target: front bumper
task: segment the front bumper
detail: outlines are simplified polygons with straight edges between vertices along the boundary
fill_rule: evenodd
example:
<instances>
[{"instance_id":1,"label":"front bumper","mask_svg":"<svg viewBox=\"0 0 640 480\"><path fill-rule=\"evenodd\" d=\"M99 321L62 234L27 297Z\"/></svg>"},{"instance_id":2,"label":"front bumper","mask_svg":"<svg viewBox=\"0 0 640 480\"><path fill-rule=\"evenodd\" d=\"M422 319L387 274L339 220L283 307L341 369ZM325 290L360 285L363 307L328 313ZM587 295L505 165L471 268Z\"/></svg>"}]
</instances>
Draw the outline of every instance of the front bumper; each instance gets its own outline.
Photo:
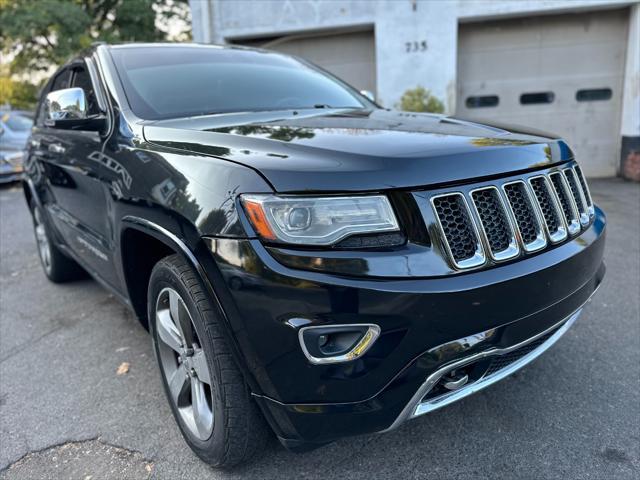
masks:
<instances>
[{"instance_id":1,"label":"front bumper","mask_svg":"<svg viewBox=\"0 0 640 480\"><path fill-rule=\"evenodd\" d=\"M605 218L598 208L593 224L577 238L535 256L495 268L450 277L407 279L356 278L294 269L277 262L257 240L206 239L218 268L210 280L213 285L228 285L217 290L251 381L254 396L280 439L289 448L300 449L329 442L341 437L388 430L408 419L447 404L491 384L532 360L560 337L576 319L583 305L595 291L602 280L605 270L603 262ZM312 365L302 353L293 319L305 319L313 325L332 324L372 323L381 326L380 338L363 357L348 363L329 365ZM429 397L431 389L437 387L437 380L454 366L472 364L477 365L471 383L456 392ZM535 347L506 366L488 375L490 359L537 341Z\"/></svg>"}]
</instances>

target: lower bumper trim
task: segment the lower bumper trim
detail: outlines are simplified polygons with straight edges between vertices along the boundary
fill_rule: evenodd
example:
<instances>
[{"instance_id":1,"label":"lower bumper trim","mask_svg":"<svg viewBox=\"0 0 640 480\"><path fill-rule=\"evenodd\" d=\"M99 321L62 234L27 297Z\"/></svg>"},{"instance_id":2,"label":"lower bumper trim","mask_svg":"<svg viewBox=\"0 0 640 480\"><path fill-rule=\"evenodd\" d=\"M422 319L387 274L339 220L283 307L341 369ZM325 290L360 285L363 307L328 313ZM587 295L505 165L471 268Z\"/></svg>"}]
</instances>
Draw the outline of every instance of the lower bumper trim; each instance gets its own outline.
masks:
<instances>
[{"instance_id":1,"label":"lower bumper trim","mask_svg":"<svg viewBox=\"0 0 640 480\"><path fill-rule=\"evenodd\" d=\"M443 407L481 390L503 379L531 362L543 353L559 340L575 322L582 311L581 307L571 315L552 327L520 343L501 349L495 348L480 352L447 365L432 373L421 386L396 419L386 431L392 430L406 421ZM538 346L524 355L503 368L486 375L476 381L458 389L436 397L424 399L440 380L444 376L451 372L489 357L498 357L515 351L541 339L545 339Z\"/></svg>"}]
</instances>

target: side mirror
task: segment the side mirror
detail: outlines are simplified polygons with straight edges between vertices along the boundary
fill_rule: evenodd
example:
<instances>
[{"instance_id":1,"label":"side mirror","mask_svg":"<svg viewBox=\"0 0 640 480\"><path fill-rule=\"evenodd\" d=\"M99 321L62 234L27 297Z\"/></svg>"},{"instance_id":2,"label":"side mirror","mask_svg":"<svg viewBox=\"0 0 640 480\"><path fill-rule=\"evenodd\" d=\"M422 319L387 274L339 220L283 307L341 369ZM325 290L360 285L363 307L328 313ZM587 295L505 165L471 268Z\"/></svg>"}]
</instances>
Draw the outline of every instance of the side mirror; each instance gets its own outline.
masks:
<instances>
[{"instance_id":1,"label":"side mirror","mask_svg":"<svg viewBox=\"0 0 640 480\"><path fill-rule=\"evenodd\" d=\"M54 128L64 129L95 130L100 130L104 127L105 121L105 116L89 116L86 97L83 89L78 87L58 90L47 94L44 105L45 111L45 125Z\"/></svg>"},{"instance_id":2,"label":"side mirror","mask_svg":"<svg viewBox=\"0 0 640 480\"><path fill-rule=\"evenodd\" d=\"M367 98L373 102L375 102L375 98L374 94L370 91L366 90L361 90L360 93Z\"/></svg>"}]
</instances>

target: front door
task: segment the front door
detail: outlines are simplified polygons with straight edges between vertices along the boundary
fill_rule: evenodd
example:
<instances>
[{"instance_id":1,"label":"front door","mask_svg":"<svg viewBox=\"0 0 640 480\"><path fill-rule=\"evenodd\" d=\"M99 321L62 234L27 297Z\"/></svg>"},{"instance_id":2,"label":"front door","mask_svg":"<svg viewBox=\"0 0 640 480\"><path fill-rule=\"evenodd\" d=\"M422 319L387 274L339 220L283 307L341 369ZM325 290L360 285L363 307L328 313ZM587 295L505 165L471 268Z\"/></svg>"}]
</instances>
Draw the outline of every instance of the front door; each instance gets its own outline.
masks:
<instances>
[{"instance_id":1,"label":"front door","mask_svg":"<svg viewBox=\"0 0 640 480\"><path fill-rule=\"evenodd\" d=\"M92 269L111 285L117 285L106 238L106 199L101 181L103 165L96 160L103 147L103 138L100 132L51 128L38 121L33 137L33 145L37 147L38 156L52 197L46 205L50 218L68 246L77 254L84 265ZM87 98L89 115L100 113L92 81L85 64L79 64L70 67L59 74L53 82L51 91L63 88L78 87L83 89Z\"/></svg>"}]
</instances>

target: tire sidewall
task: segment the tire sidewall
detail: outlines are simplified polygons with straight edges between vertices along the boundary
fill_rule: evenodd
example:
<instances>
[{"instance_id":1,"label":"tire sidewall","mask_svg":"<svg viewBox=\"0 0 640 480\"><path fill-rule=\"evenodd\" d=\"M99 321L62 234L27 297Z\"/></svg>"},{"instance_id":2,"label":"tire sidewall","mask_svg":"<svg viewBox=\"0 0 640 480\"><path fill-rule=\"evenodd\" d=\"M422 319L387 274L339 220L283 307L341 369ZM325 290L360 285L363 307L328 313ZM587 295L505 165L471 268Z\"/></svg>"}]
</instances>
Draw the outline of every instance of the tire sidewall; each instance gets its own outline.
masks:
<instances>
[{"instance_id":1,"label":"tire sidewall","mask_svg":"<svg viewBox=\"0 0 640 480\"><path fill-rule=\"evenodd\" d=\"M53 250L54 246L52 236L43 210L37 205L35 201L31 200L30 205L34 234L36 241L36 247L38 250L38 257L43 270L48 279L54 281L56 280L53 274L55 258L54 257L55 253ZM48 268L42 257L38 243L36 228L37 227L36 214L39 215L42 224L49 244L50 264Z\"/></svg>"},{"instance_id":2,"label":"tire sidewall","mask_svg":"<svg viewBox=\"0 0 640 480\"><path fill-rule=\"evenodd\" d=\"M212 381L212 387L214 424L211 436L204 441L194 436L184 424L178 409L172 400L167 380L161 367L160 374L167 399L174 416L184 438L197 455L209 463L218 463L225 453L226 435L225 426L226 424L219 369L214 359L213 343L208 330L205 326L204 315L214 315L213 307L209 304L209 311L203 314L196 304L188 288L182 281L176 272L162 260L154 269L150 278L148 294L148 315L154 353L159 366L159 349L155 317L158 295L165 288L172 288L177 291L183 300L192 318L195 330L206 358ZM206 291L201 285L202 291ZM211 303L208 297L207 302Z\"/></svg>"}]
</instances>

